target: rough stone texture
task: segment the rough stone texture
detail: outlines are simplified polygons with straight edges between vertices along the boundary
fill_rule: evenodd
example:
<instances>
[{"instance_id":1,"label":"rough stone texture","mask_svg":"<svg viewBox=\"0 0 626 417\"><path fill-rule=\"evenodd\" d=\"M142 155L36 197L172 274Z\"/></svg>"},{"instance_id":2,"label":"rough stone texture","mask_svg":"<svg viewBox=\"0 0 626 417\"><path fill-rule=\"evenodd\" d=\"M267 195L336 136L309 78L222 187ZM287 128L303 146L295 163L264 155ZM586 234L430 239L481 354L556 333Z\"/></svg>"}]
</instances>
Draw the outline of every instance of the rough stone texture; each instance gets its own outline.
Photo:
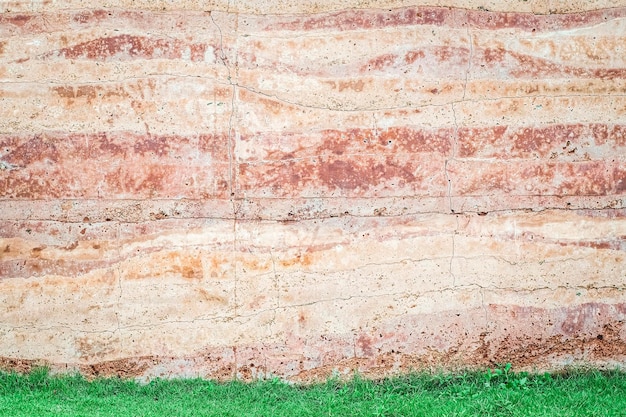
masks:
<instances>
[{"instance_id":1,"label":"rough stone texture","mask_svg":"<svg viewBox=\"0 0 626 417\"><path fill-rule=\"evenodd\" d=\"M57 370L79 370L87 375L235 377L249 379L273 375L304 381L357 370L372 377L426 367L490 366L510 361L516 368L545 369L571 364L621 366L626 354L626 1L499 0L267 1L107 1L97 6L84 0L34 1L12 0L0 4L0 367L24 370L45 362Z\"/></svg>"}]
</instances>

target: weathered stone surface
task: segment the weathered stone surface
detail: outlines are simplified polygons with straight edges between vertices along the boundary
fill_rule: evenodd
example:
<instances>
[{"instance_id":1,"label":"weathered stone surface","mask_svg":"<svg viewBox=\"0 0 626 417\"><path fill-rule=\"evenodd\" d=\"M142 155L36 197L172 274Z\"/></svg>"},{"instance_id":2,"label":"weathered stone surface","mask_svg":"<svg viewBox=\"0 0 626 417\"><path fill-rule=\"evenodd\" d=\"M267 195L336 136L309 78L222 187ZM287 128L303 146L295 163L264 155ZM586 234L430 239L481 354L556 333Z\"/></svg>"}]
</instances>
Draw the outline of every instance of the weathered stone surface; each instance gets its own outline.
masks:
<instances>
[{"instance_id":1,"label":"weathered stone surface","mask_svg":"<svg viewBox=\"0 0 626 417\"><path fill-rule=\"evenodd\" d=\"M46 362L56 370L76 369L88 375L155 376L195 376L249 379L276 375L294 380L312 380L355 369L372 377L423 367L487 366L506 362L532 370L572 365L620 366L626 358L626 122L626 1L433 1L211 2L111 1L101 8L79 0L52 2L4 1L0 18L0 309L0 367L22 369Z\"/></svg>"}]
</instances>

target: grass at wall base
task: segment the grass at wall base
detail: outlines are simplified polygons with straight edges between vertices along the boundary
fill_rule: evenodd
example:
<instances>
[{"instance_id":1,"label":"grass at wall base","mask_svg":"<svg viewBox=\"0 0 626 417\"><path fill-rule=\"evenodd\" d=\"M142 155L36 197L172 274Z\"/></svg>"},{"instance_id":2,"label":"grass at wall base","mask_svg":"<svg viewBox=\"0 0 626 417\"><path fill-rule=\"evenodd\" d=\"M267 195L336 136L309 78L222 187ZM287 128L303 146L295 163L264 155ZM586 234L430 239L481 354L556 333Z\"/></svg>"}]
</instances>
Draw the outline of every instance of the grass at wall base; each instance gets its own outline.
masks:
<instances>
[{"instance_id":1,"label":"grass at wall base","mask_svg":"<svg viewBox=\"0 0 626 417\"><path fill-rule=\"evenodd\" d=\"M622 371L574 370L552 374L514 373L509 364L492 370L455 373L418 373L375 381L363 379L356 375L349 381L331 379L324 383L311 385L291 385L275 379L246 384L239 381L223 383L199 379L155 380L147 384L121 379L99 379L89 382L79 375L51 376L44 367L25 375L0 371L0 416L221 416L260 416L271 417L294 416L563 416L626 416L626 374Z\"/></svg>"}]
</instances>

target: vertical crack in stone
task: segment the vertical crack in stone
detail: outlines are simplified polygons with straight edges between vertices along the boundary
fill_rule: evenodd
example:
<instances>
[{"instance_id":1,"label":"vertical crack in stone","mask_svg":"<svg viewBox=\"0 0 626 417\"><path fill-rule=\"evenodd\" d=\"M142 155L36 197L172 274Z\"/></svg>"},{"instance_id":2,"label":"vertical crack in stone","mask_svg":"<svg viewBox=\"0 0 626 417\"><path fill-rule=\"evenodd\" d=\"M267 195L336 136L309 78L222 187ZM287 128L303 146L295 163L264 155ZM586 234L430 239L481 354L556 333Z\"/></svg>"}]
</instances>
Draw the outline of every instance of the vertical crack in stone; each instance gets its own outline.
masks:
<instances>
[{"instance_id":1,"label":"vertical crack in stone","mask_svg":"<svg viewBox=\"0 0 626 417\"><path fill-rule=\"evenodd\" d=\"M274 283L276 294L276 305L273 309L273 315L271 320L268 325L269 327L269 340L274 340L274 327L276 324L277 312L280 307L280 294L279 290L280 286L278 281L278 277L276 272L276 268L275 259L272 246L269 250L272 264L272 270L274 277ZM264 372L267 373L268 371L267 356L265 352L266 348L265 343L262 343L262 354L264 365Z\"/></svg>"},{"instance_id":2,"label":"vertical crack in stone","mask_svg":"<svg viewBox=\"0 0 626 417\"><path fill-rule=\"evenodd\" d=\"M452 208L451 189L451 180L449 176L448 169L448 164L450 160L451 159L446 159L444 162L444 172L447 183L447 198L449 206L448 208L450 212L450 213L454 213L454 209Z\"/></svg>"},{"instance_id":3,"label":"vertical crack in stone","mask_svg":"<svg viewBox=\"0 0 626 417\"><path fill-rule=\"evenodd\" d=\"M234 282L233 296L234 298L234 316L237 317L237 304L238 302L237 285L237 224L238 210L236 206L233 183L234 179L233 165L235 165L233 150L233 121L235 110L235 97L237 93L237 87L233 85L233 92L231 100L231 114L229 118L228 133L228 140L229 168L229 178L230 176L229 185L229 199L231 206L233 218L233 254L235 261L233 276Z\"/></svg>"},{"instance_id":4,"label":"vertical crack in stone","mask_svg":"<svg viewBox=\"0 0 626 417\"><path fill-rule=\"evenodd\" d=\"M458 215L455 216L456 226L454 232L453 230L452 239L452 248L450 260L449 265L449 272L453 282L452 283L453 287L456 287L456 276L453 271L453 263L455 255L455 235L456 235L458 231L459 225Z\"/></svg>"},{"instance_id":5,"label":"vertical crack in stone","mask_svg":"<svg viewBox=\"0 0 626 417\"><path fill-rule=\"evenodd\" d=\"M467 28L467 33L469 40L469 54L468 63L465 76L462 99L464 101L466 98L466 92L468 83L469 75L471 70L473 55L473 39L469 26Z\"/></svg>"},{"instance_id":6,"label":"vertical crack in stone","mask_svg":"<svg viewBox=\"0 0 626 417\"><path fill-rule=\"evenodd\" d=\"M376 117L376 113L374 112L372 113L373 123L373 128L374 136L377 140L379 136L378 126L378 123Z\"/></svg>"},{"instance_id":7,"label":"vertical crack in stone","mask_svg":"<svg viewBox=\"0 0 626 417\"><path fill-rule=\"evenodd\" d=\"M219 51L220 53L219 58L224 66L225 66L228 72L228 80L231 85L232 85L231 75L230 68L227 63L227 58L224 52L223 45L223 35L222 31L220 27L215 21L212 15L210 14L209 16L212 22L217 29L219 33L220 38L219 45Z\"/></svg>"},{"instance_id":8,"label":"vertical crack in stone","mask_svg":"<svg viewBox=\"0 0 626 417\"><path fill-rule=\"evenodd\" d=\"M124 353L123 348L123 339L121 333L120 316L122 308L122 301L123 293L122 280L121 261L122 257L121 250L121 246L118 246L117 251L117 257L119 261L116 263L117 275L118 291L117 310L115 313L117 324L117 328L116 332L118 336L119 340L118 344L119 348L119 353L122 357ZM120 230L119 223L117 223L116 232L116 239L119 243L120 239Z\"/></svg>"},{"instance_id":9,"label":"vertical crack in stone","mask_svg":"<svg viewBox=\"0 0 626 417\"><path fill-rule=\"evenodd\" d=\"M484 294L484 287L480 286L481 304L482 308L484 312L485 323L485 327L487 330L488 322L488 313L487 309L485 305Z\"/></svg>"},{"instance_id":10,"label":"vertical crack in stone","mask_svg":"<svg viewBox=\"0 0 626 417\"><path fill-rule=\"evenodd\" d=\"M236 14L235 21L234 35L235 39L234 55L235 59L235 80L230 79L230 69L229 72L229 81L233 86L233 91L231 101L231 113L229 118L228 131L229 172L230 180L230 197L233 213L233 230L234 268L233 276L234 284L233 292L234 304L234 316L237 317L238 297L237 255L238 253L237 224L238 210L235 204L235 193L236 187L234 183L238 177L236 174L237 164L236 156L234 153L236 149L235 144L238 129L236 125L237 121L235 115L237 103L238 91L237 85L238 81L238 33L237 35L239 14ZM235 369L237 369L236 356L235 358Z\"/></svg>"},{"instance_id":11,"label":"vertical crack in stone","mask_svg":"<svg viewBox=\"0 0 626 417\"><path fill-rule=\"evenodd\" d=\"M260 375L261 378L269 378L268 364L268 360L266 350L267 352L267 348L264 343L263 345L262 343L262 353L264 366L263 371L263 375Z\"/></svg>"},{"instance_id":12,"label":"vertical crack in stone","mask_svg":"<svg viewBox=\"0 0 626 417\"><path fill-rule=\"evenodd\" d=\"M521 248L519 238L519 236L516 219L513 219L513 239L515 247L515 262L512 264L514 265L518 262L519 262L522 256L521 255Z\"/></svg>"},{"instance_id":13,"label":"vertical crack in stone","mask_svg":"<svg viewBox=\"0 0 626 417\"><path fill-rule=\"evenodd\" d=\"M237 93L237 85L235 80L233 82L230 65L229 67L227 57L224 51L222 30L214 19L212 15L210 15L211 20L217 29L220 37L219 44L219 58L227 71L227 82L232 86L231 107L231 111L228 122L227 140L228 142L227 147L229 163L229 196L233 211L233 216L235 216L234 198L234 189L233 182L234 178L233 171L234 160L233 149L233 121L235 113L235 97Z\"/></svg>"},{"instance_id":14,"label":"vertical crack in stone","mask_svg":"<svg viewBox=\"0 0 626 417\"><path fill-rule=\"evenodd\" d=\"M232 347L233 355L233 374L235 379L239 379L238 374L238 365L237 354L237 350L236 346L234 346Z\"/></svg>"},{"instance_id":15,"label":"vertical crack in stone","mask_svg":"<svg viewBox=\"0 0 626 417\"><path fill-rule=\"evenodd\" d=\"M458 101L451 102L451 107L454 125L453 135L451 143L451 157L445 160L444 165L444 174L447 181L447 189L449 209L450 213L455 213L452 202L452 185L448 170L448 165L450 161L455 159L457 154L458 138L458 124L455 105ZM469 41L469 54L468 61L463 88L463 92L461 101L465 101L467 86L473 58L473 38L469 27L467 27L467 33ZM457 227L458 225L458 218L457 220Z\"/></svg>"},{"instance_id":16,"label":"vertical crack in stone","mask_svg":"<svg viewBox=\"0 0 626 417\"><path fill-rule=\"evenodd\" d=\"M454 127L452 136L451 141L451 153L450 157L445 160L444 165L444 173L447 183L447 191L448 209L450 213L455 213L452 202L452 185L448 170L448 165L450 161L455 159L457 154L458 132L458 126L455 105L454 101L451 105Z\"/></svg>"},{"instance_id":17,"label":"vertical crack in stone","mask_svg":"<svg viewBox=\"0 0 626 417\"><path fill-rule=\"evenodd\" d=\"M274 278L274 285L276 293L276 302L277 308L280 308L280 282L276 269L276 264L274 255L272 249L270 249L270 253L272 265L273 274Z\"/></svg>"},{"instance_id":18,"label":"vertical crack in stone","mask_svg":"<svg viewBox=\"0 0 626 417\"><path fill-rule=\"evenodd\" d=\"M236 176L234 172L236 164L234 152L234 142L236 138L236 127L234 127L236 106L236 97L238 93L237 84L237 46L235 43L235 80L233 80L230 66L228 64L228 60L224 50L222 30L214 19L212 15L210 15L211 20L217 29L220 37L219 46L219 58L227 70L227 81L232 86L231 107L231 112L228 119L227 146L229 165L229 199L231 207L233 219L233 254L235 261L233 272L234 287L233 292L234 316L237 317L238 305L237 260L237 219L238 211L235 202L235 189L234 182ZM234 35L237 41L238 15L236 13L236 19Z\"/></svg>"}]
</instances>

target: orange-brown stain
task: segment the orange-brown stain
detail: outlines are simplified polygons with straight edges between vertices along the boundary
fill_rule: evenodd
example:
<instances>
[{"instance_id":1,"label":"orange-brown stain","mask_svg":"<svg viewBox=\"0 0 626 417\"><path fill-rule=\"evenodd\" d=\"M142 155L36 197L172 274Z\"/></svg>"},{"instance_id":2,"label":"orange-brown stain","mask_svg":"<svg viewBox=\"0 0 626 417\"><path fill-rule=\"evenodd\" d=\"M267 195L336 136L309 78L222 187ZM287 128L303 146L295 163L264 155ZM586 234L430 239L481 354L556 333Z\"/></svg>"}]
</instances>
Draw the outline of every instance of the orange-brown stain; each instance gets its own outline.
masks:
<instances>
[{"instance_id":1,"label":"orange-brown stain","mask_svg":"<svg viewBox=\"0 0 626 417\"><path fill-rule=\"evenodd\" d=\"M371 70L378 71L382 70L388 67L393 66L396 60L397 55L393 54L384 54L371 59L361 66L360 72L366 72Z\"/></svg>"},{"instance_id":2,"label":"orange-brown stain","mask_svg":"<svg viewBox=\"0 0 626 417\"><path fill-rule=\"evenodd\" d=\"M44 245L42 246L36 247L31 249L31 257L34 258L38 258L41 256L41 252L47 247Z\"/></svg>"},{"instance_id":3,"label":"orange-brown stain","mask_svg":"<svg viewBox=\"0 0 626 417\"><path fill-rule=\"evenodd\" d=\"M302 267L306 267L310 266L313 262L313 255L310 253L304 253L292 258L280 260L280 264L284 267L298 266Z\"/></svg>"},{"instance_id":4,"label":"orange-brown stain","mask_svg":"<svg viewBox=\"0 0 626 417\"><path fill-rule=\"evenodd\" d=\"M344 81L340 80L339 82L338 80L338 90L339 92L343 92L345 90L351 90L357 92L361 92L365 86L365 82L362 80L356 80Z\"/></svg>"},{"instance_id":5,"label":"orange-brown stain","mask_svg":"<svg viewBox=\"0 0 626 417\"><path fill-rule=\"evenodd\" d=\"M158 278L169 275L178 276L184 279L195 280L201 280L204 274L201 256L190 253L174 252L163 254L155 254L148 259L140 262L147 262L144 269L138 265L133 268L126 271L124 279L135 279Z\"/></svg>"},{"instance_id":6,"label":"orange-brown stain","mask_svg":"<svg viewBox=\"0 0 626 417\"><path fill-rule=\"evenodd\" d=\"M81 99L85 101L89 104L94 100L97 95L98 87L92 86L82 86L74 87L61 86L57 87L52 88L55 93L61 97L68 99L68 102L73 104L77 100Z\"/></svg>"},{"instance_id":7,"label":"orange-brown stain","mask_svg":"<svg viewBox=\"0 0 626 417\"><path fill-rule=\"evenodd\" d=\"M165 265L164 266L166 270L170 269L174 273L178 273L185 279L203 279L203 271L201 258L199 256L195 256L191 254L175 253L170 253L165 257L163 261Z\"/></svg>"},{"instance_id":8,"label":"orange-brown stain","mask_svg":"<svg viewBox=\"0 0 626 417\"><path fill-rule=\"evenodd\" d=\"M197 288L198 293L199 293L204 301L211 303L227 304L227 300L224 297L213 294L210 293L210 292L203 288Z\"/></svg>"},{"instance_id":9,"label":"orange-brown stain","mask_svg":"<svg viewBox=\"0 0 626 417\"><path fill-rule=\"evenodd\" d=\"M419 59L424 59L426 55L425 54L423 50L414 50L407 52L405 55L404 60L406 64L412 64Z\"/></svg>"},{"instance_id":10,"label":"orange-brown stain","mask_svg":"<svg viewBox=\"0 0 626 417\"><path fill-rule=\"evenodd\" d=\"M78 247L79 243L78 241L75 241L70 244L66 245L68 246L63 247L64 250L70 251L76 249Z\"/></svg>"}]
</instances>

